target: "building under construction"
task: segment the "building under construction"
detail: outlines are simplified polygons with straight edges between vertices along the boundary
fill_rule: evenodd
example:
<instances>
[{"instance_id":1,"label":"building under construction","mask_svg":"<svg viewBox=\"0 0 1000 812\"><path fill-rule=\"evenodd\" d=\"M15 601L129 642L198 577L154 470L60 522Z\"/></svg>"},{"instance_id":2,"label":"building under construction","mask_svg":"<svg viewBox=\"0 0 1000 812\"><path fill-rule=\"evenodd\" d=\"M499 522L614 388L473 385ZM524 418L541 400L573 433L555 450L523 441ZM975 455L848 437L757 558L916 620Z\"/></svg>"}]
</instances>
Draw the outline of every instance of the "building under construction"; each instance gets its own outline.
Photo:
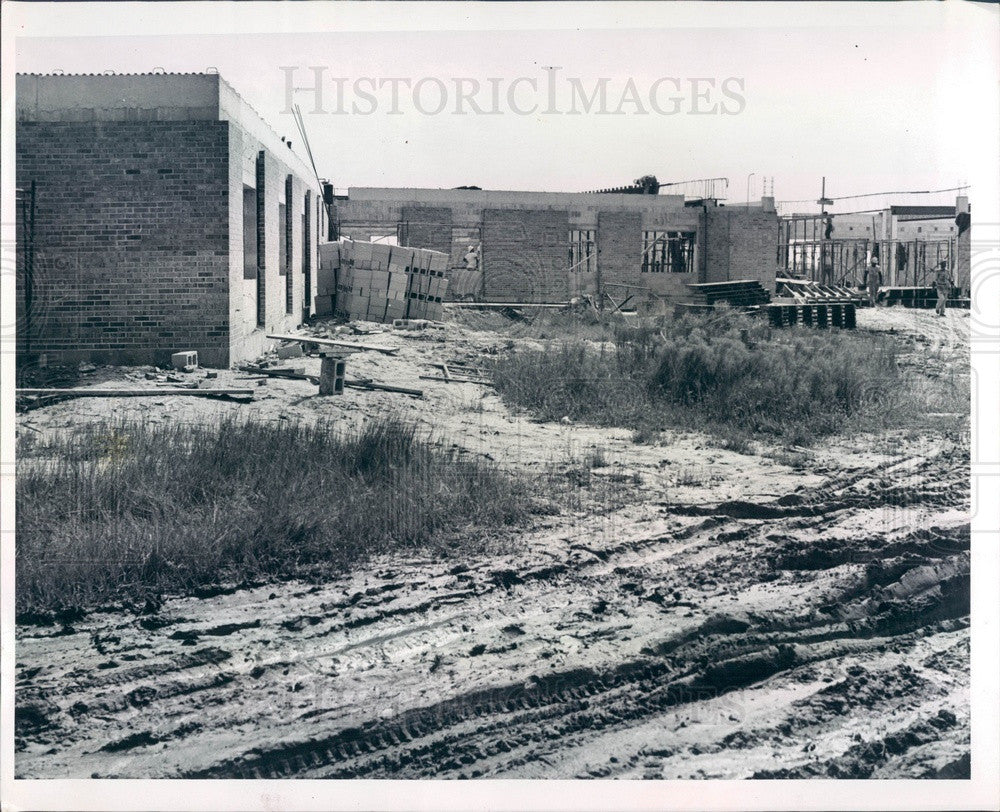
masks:
<instances>
[{"instance_id":1,"label":"building under construction","mask_svg":"<svg viewBox=\"0 0 1000 812\"><path fill-rule=\"evenodd\" d=\"M797 214L780 218L778 262L783 274L825 283L855 287L862 285L871 256L878 256L885 286L921 288L933 286L935 273L941 262L945 263L957 288L968 298L970 287L970 208L968 196L958 196L954 205L893 205L883 209L843 214Z\"/></svg>"},{"instance_id":2,"label":"building under construction","mask_svg":"<svg viewBox=\"0 0 1000 812\"><path fill-rule=\"evenodd\" d=\"M562 302L579 295L641 290L668 297L685 297L688 283L756 280L773 292L778 241L778 218L772 198L766 197L752 205L727 206L714 199L686 200L683 195L658 194L648 186L637 185L589 193L560 193L477 189L355 188L334 198L331 216L340 236L420 246L448 253L452 270L451 295L457 298L473 298L488 302ZM470 246L478 248L479 260L474 273L466 273L465 256Z\"/></svg>"}]
</instances>

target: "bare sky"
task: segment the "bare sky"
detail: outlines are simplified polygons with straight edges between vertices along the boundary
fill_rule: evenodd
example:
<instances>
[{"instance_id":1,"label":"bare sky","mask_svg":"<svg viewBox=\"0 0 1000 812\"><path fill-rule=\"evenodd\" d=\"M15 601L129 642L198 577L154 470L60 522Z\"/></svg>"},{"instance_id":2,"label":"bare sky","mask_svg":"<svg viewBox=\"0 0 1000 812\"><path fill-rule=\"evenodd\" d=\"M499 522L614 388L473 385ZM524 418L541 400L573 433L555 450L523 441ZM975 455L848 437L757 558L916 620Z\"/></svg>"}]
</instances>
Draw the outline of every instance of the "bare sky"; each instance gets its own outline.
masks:
<instances>
[{"instance_id":1,"label":"bare sky","mask_svg":"<svg viewBox=\"0 0 1000 812\"><path fill-rule=\"evenodd\" d=\"M996 138L996 10L952 4L840 4L837 18L791 4L759 5L756 14L719 13L716 4L703 5L695 16L622 3L613 17L578 13L576 4L548 4L545 15L515 4L436 5L423 17L402 13L403 5L367 4L374 17L346 20L322 8L304 20L299 5L275 4L254 33L240 15L224 14L193 30L218 33L168 33L172 22L155 9L129 20L130 29L147 35L91 36L92 32L126 27L119 17L92 5L86 23L73 28L75 10L35 21L17 41L16 70L26 72L197 71L213 67L282 134L301 142L286 107L286 67L295 67L294 84L312 87L314 66L323 66L324 108L336 108L336 78L343 77L347 114L315 113L315 95L298 92L319 174L341 187L360 185L450 187L468 183L490 188L574 191L627 183L648 172L667 182L724 175L732 203L760 196L772 176L777 200L817 200L823 174L831 196L888 190L935 189L976 182L975 141ZM607 78L607 112L565 113L573 107L572 78L589 94ZM404 79L394 113L390 86L374 87L375 110L367 114L373 103L354 92L355 81ZM479 82L479 113L468 103L456 114L456 78ZM835 212L871 208L882 201L866 199L839 203ZM557 66L555 105L549 103L546 66ZM491 114L491 78L499 89L499 114ZM949 202L952 192L911 202ZM436 115L442 84L447 94L445 109ZM415 103L412 85L426 77ZM78 30L73 37L36 36ZM106 27L97 26L93 16L106 15ZM692 114L720 104L716 114ZM789 207L814 212L814 203Z\"/></svg>"}]
</instances>

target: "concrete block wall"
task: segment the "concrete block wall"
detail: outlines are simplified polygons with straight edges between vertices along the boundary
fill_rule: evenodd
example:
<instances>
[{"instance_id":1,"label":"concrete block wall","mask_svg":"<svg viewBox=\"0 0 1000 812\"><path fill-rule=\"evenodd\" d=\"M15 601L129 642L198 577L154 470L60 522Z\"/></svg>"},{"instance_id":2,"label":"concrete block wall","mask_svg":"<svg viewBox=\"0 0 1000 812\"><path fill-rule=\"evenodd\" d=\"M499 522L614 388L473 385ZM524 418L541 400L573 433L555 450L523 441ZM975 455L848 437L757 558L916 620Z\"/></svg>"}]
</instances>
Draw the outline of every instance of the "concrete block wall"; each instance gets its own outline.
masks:
<instances>
[{"instance_id":1,"label":"concrete block wall","mask_svg":"<svg viewBox=\"0 0 1000 812\"><path fill-rule=\"evenodd\" d=\"M29 188L33 179L37 189L31 353L46 352L51 361L93 360L100 362L139 363L162 362L177 350L197 350L203 363L226 363L228 356L229 223L226 216L228 189L228 128L222 121L19 121L16 127L18 188ZM23 324L24 287L22 229L18 227L18 300ZM23 335L19 335L19 350L27 347Z\"/></svg>"},{"instance_id":2,"label":"concrete block wall","mask_svg":"<svg viewBox=\"0 0 1000 812\"><path fill-rule=\"evenodd\" d=\"M410 246L417 246L451 254L452 230L452 211L450 207L404 206L400 213L402 229L400 244Z\"/></svg>"},{"instance_id":3,"label":"concrete block wall","mask_svg":"<svg viewBox=\"0 0 1000 812\"><path fill-rule=\"evenodd\" d=\"M599 213L597 227L598 271L603 291L605 282L618 282L634 285L645 285L648 274L641 273L642 255L642 216L640 212L620 211L604 211Z\"/></svg>"},{"instance_id":4,"label":"concrete block wall","mask_svg":"<svg viewBox=\"0 0 1000 812\"><path fill-rule=\"evenodd\" d=\"M482 243L483 295L485 301L545 302L566 301L569 297L567 246L569 219L567 211L547 209L488 209L483 212Z\"/></svg>"},{"instance_id":5,"label":"concrete block wall","mask_svg":"<svg viewBox=\"0 0 1000 812\"><path fill-rule=\"evenodd\" d=\"M759 280L764 287L773 292L777 270L778 225L777 216L773 210L734 208L708 208L706 215L706 236L704 250L705 281L710 282L750 279Z\"/></svg>"}]
</instances>

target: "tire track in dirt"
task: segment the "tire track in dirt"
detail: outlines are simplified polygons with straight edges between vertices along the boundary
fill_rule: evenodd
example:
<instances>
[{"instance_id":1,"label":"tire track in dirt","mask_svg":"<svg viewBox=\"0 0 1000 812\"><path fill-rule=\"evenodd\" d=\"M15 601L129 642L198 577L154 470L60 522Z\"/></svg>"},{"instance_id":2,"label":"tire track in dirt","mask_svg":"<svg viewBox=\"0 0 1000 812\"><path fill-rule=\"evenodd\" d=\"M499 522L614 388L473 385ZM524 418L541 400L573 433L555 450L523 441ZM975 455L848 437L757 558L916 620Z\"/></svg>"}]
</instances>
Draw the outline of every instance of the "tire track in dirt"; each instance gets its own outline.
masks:
<instances>
[{"instance_id":1,"label":"tire track in dirt","mask_svg":"<svg viewBox=\"0 0 1000 812\"><path fill-rule=\"evenodd\" d=\"M776 499L695 505L665 502L526 534L523 551L490 561L400 561L320 587L283 585L170 601L151 615L101 614L59 629L19 628L16 749L18 777L53 775L224 777L386 777L683 774L689 765L739 752L784 752L780 769L810 774L908 771L945 776L959 770L968 720L954 704L968 660L946 654L963 638L968 609L968 455L940 445L845 473L832 470L822 485L798 489ZM825 691L859 668L881 687L852 712L889 720L882 749L868 741L845 741L824 708L795 702L844 699ZM758 724L749 713L703 729L681 719L746 694L763 696L773 710ZM638 731L663 725L672 739L700 732L686 748L635 741ZM895 660L925 650L909 689L920 701L891 695L907 686ZM822 753L792 753L773 737L787 738L820 740ZM944 764L934 742L957 743L959 756ZM794 736L771 728L782 717ZM933 664L948 655L945 673ZM761 775L775 766L757 761Z\"/></svg>"}]
</instances>

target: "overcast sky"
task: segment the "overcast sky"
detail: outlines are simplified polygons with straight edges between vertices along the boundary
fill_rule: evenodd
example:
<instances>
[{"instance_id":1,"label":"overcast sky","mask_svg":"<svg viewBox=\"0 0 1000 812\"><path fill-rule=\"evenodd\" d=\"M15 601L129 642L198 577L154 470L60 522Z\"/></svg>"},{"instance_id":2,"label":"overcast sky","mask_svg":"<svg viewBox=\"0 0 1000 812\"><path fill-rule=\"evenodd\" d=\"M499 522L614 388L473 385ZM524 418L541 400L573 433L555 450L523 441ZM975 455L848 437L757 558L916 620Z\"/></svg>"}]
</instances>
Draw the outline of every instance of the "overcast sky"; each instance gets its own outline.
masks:
<instances>
[{"instance_id":1,"label":"overcast sky","mask_svg":"<svg viewBox=\"0 0 1000 812\"><path fill-rule=\"evenodd\" d=\"M415 18L398 5L367 4L367 18L335 16L326 10L303 16L305 5L272 4L268 19L248 28L251 7L192 29L214 33L157 34L173 26L161 7L132 18L93 7L80 18L69 4L36 18L17 41L16 70L25 72L196 71L214 68L280 133L301 142L286 106L286 66L296 86L311 88L321 67L324 113L317 112L314 93L297 91L319 173L339 187L377 185L575 191L628 183L643 174L654 174L663 182L722 176L729 179L727 198L736 203L750 196L758 199L773 178L776 199L816 201L824 174L831 197L887 190L936 189L977 182L972 157L984 139L996 144L997 9L954 7L959 4L840 4L835 18L788 4L720 14L712 3L691 16L651 6L622 5L613 17L581 13L574 3L527 9L513 4L454 4ZM836 212L874 207L880 200L839 202ZM148 35L92 36L93 32L122 30L127 25ZM952 192L910 202L950 202ZM362 27L456 29L357 31ZM606 100L583 101L603 86ZM400 79L396 105L388 79ZM804 202L789 207L810 212L817 207ZM343 114L335 114L341 86ZM468 96L459 101L457 78ZM68 31L73 37L41 36ZM197 4L199 12L217 4Z\"/></svg>"}]
</instances>

